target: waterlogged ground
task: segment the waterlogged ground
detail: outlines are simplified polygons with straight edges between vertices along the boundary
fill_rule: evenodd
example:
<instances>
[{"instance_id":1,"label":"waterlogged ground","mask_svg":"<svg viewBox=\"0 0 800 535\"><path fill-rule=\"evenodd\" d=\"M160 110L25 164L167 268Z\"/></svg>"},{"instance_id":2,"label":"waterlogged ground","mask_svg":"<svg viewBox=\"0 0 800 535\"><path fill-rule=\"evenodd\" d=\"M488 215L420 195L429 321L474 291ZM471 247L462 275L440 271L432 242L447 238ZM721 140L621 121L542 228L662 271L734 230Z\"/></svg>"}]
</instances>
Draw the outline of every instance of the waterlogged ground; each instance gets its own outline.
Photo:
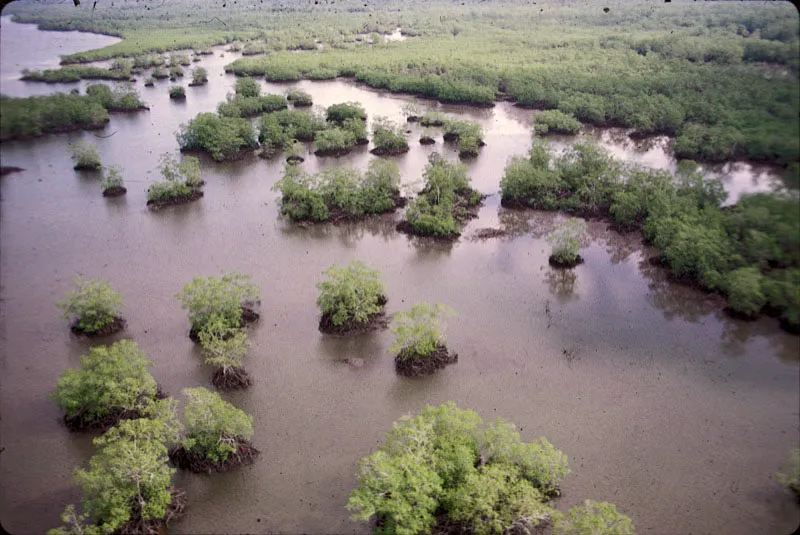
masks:
<instances>
[{"instance_id":1,"label":"waterlogged ground","mask_svg":"<svg viewBox=\"0 0 800 535\"><path fill-rule=\"evenodd\" d=\"M252 467L212 477L179 474L176 482L187 490L192 504L174 533L368 533L368 526L350 521L343 507L354 484L357 459L373 450L397 417L446 400L477 410L487 420L501 415L515 422L526 440L542 435L568 454L573 472L563 484L562 510L587 498L616 502L643 534L790 533L800 522L800 510L772 477L798 443L800 338L783 333L772 319L747 324L724 316L716 300L669 282L634 235L620 236L593 222L582 265L568 273L549 268L544 234L553 226L554 214L508 211L499 207L498 185L506 160L529 149L531 113L503 103L490 110L428 105L482 122L488 144L469 166L475 187L491 196L459 241L451 245L418 242L394 231L397 215L351 225L298 228L278 219L277 194L270 189L280 175L283 162L249 159L221 165L203 159L206 197L197 202L152 213L145 208L145 189L156 178L159 153L176 150L175 130L200 111L213 111L236 81L222 70L236 55L219 50L200 64L209 70L210 85L188 89L185 103L170 102L166 82L139 91L152 110L134 115L115 115L104 131L60 135L1 146L2 162L27 169L2 178L0 209L0 324L3 352L0 475L0 521L11 533L40 533L57 524L62 507L81 498L71 483L72 470L92 455L90 437L67 433L48 394L63 369L75 365L90 343L73 337L55 306L76 273L103 278L125 294L128 329L120 336L134 338L154 361L152 373L171 395L188 386L210 386L211 371L201 364L196 346L189 340L186 316L173 295L194 276L218 274L223 268L250 273L262 290L262 320L250 332L253 343L246 365L256 382L248 391L226 397L255 416L254 444L264 453ZM360 258L382 271L392 313L423 299L449 304L459 313L449 321L448 346L460 354L459 362L432 377L412 380L397 376L386 350L393 340L387 331L345 340L318 333L315 284L327 266ZM365 90L345 81L298 83L320 105L359 100L370 114L398 118L407 98ZM102 198L97 176L72 172L67 143L81 138L97 144L104 162L123 166L129 194L117 200ZM18 95L54 91L55 86L9 82L5 68L50 65L72 35L87 49L85 35L35 31L38 52L16 59L2 46L3 89ZM663 139L635 144L619 131L588 131L584 136L597 140L620 158L672 169ZM777 180L771 170L735 163L719 170L734 197L741 191L770 188ZM438 149L455 158L452 146L418 146L418 127L412 126L412 151L398 159L406 185L419 184L428 153ZM363 146L341 160L308 157L303 167L310 172L335 162L365 168L372 157ZM32 26L15 25L3 18L3 43L31 33ZM482 240L475 231L489 227L505 229L506 237ZM265 91L282 92L288 85L263 84ZM576 139L554 139L559 148Z\"/></svg>"}]
</instances>

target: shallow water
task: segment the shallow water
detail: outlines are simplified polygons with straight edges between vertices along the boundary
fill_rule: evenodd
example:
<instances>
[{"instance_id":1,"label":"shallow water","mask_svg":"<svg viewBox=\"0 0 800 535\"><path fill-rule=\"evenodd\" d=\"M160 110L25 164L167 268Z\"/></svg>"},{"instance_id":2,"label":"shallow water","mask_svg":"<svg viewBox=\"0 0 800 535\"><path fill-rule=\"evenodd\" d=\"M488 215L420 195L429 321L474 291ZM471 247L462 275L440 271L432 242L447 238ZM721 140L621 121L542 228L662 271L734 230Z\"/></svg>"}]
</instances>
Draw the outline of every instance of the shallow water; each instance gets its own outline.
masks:
<instances>
[{"instance_id":1,"label":"shallow water","mask_svg":"<svg viewBox=\"0 0 800 535\"><path fill-rule=\"evenodd\" d=\"M544 236L556 215L500 209L497 188L506 160L530 148L530 112L503 103L490 110L426 104L482 122L488 144L469 166L475 187L491 195L458 242L448 245L416 241L394 231L397 215L352 225L297 227L278 219L278 195L270 190L282 171L282 161L251 158L221 165L202 159L206 196L198 202L151 213L145 206L147 184L158 178L158 154L177 149L174 131L197 113L214 110L236 81L222 70L237 54L218 52L199 63L209 70L210 85L188 89L186 103L172 103L167 96L168 81L139 91L152 110L132 115L114 115L105 130L60 135L0 146L3 164L26 168L0 181L0 281L3 303L0 313L3 353L0 477L0 518L12 533L39 533L56 525L63 506L81 498L70 482L72 470L91 456L90 437L67 433L48 394L63 369L76 364L91 342L73 338L55 306L76 273L103 278L125 294L127 330L119 336L135 339L154 361L152 373L171 395L189 386L210 386L210 377L189 337L186 316L173 295L194 276L236 270L251 274L262 290L262 319L250 332L253 345L245 365L256 381L249 390L226 397L254 416L260 459L250 468L211 477L178 474L177 483L187 490L192 505L174 533L368 533L368 526L351 521L343 507L355 482L356 460L369 453L399 416L448 399L479 412L488 421L500 415L517 423L525 440L543 435L569 456L573 473L563 482L562 510L587 498L612 501L646 534L789 533L799 524L800 510L772 477L798 443L800 338L783 333L772 318L746 324L726 317L714 299L668 281L662 270L646 263L649 254L635 235L620 236L593 222L583 264L570 273L549 268ZM449 321L448 346L460 355L459 362L429 378L410 380L397 376L386 348L392 343L389 331L346 339L319 334L315 284L327 266L360 258L383 272L391 314L421 299L449 304L459 313ZM367 90L344 81L298 83L322 106L355 99L371 114L400 119L405 97ZM81 137L97 144L104 162L122 164L129 194L113 201L101 197L98 177L72 171L66 144ZM669 169L674 165L660 142L634 143L616 131L586 130L619 157ZM418 183L429 153L438 149L455 159L452 145L418 146L418 126L411 126L412 151L397 158L406 184ZM738 163L724 181L731 192L770 188L775 174ZM342 159L308 157L303 167L310 172L335 162L365 168L372 157L365 147ZM24 60L37 65L47 61L48 40L77 34L37 32L41 54ZM510 234L499 239L477 240L476 229L501 226ZM20 83L27 94L54 91L53 85ZM20 26L3 20L3 42ZM281 92L290 85L261 83L266 91ZM557 138L552 143L560 148L575 139Z\"/></svg>"}]
</instances>

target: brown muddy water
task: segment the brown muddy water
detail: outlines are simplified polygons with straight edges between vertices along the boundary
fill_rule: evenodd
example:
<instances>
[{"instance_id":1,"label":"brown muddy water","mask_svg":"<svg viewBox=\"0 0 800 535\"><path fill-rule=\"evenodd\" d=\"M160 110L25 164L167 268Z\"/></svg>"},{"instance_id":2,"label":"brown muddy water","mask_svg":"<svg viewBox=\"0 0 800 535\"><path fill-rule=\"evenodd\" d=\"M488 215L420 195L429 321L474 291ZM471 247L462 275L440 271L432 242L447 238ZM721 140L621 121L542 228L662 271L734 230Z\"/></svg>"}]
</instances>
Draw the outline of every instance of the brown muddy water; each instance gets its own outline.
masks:
<instances>
[{"instance_id":1,"label":"brown muddy water","mask_svg":"<svg viewBox=\"0 0 800 535\"><path fill-rule=\"evenodd\" d=\"M213 111L236 81L222 70L236 55L218 52L199 63L209 70L210 85L188 89L185 103L170 102L164 81L153 88L138 87L151 111L114 117L104 131L57 135L0 146L3 164L26 168L0 181L0 261L2 353L0 488L0 521L11 533L40 533L56 525L63 506L81 499L70 474L92 454L90 437L68 433L48 396L59 374L95 343L73 337L55 307L76 274L104 278L125 294L126 337L134 339L154 361L152 373L171 395L189 386L210 386L211 375L188 336L187 316L173 296L192 277L234 270L250 273L262 289L262 319L250 332L253 345L245 365L256 382L249 390L225 397L255 417L254 443L263 453L252 467L213 477L179 474L176 483L187 490L191 502L185 518L170 531L178 533L368 533L368 525L351 521L343 506L355 482L356 460L370 452L398 417L450 399L489 420L501 415L517 423L525 440L543 435L569 456L573 473L564 481L560 509L591 499L612 501L633 519L641 534L789 534L799 525L800 509L772 476L798 444L800 338L783 333L772 318L747 324L724 316L716 300L668 281L662 270L646 263L648 253L634 235L620 236L593 222L582 265L567 273L549 268L544 236L555 215L500 209L497 188L507 159L530 148L530 112L504 104L485 110L427 104L483 123L488 144L469 166L475 187L491 195L458 242L448 245L416 241L394 231L397 215L357 224L300 228L278 219L278 195L270 189L281 174L282 162L249 158L224 165L202 160L206 195L197 202L152 213L145 208L145 189L156 178L159 153L177 151L177 126L202 111ZM411 380L398 376L386 351L392 340L389 331L343 339L318 333L315 284L327 266L360 258L382 271L392 313L423 299L448 304L459 313L449 321L448 346L460 354L459 362L431 377ZM359 100L370 114L398 118L407 98L367 90L344 81L298 83L320 105ZM78 138L97 143L104 162L123 166L129 194L113 201L102 197L97 175L73 172L66 144ZM619 157L661 167L674 167L661 139L638 145L615 131L587 130L585 136L599 141ZM721 171L731 193L772 187L776 176L769 169L734 163ZM2 46L2 64L21 68L53 60L60 50L47 45L83 35L35 31L38 52L15 58ZM418 127L412 125L411 152L396 158L407 185L418 184L429 152L443 149L441 133L432 148L418 145ZM364 147L341 159L308 157L303 167L310 172L335 162L364 168L372 157ZM32 28L2 20L3 42L19 38ZM482 241L474 233L483 227L504 227L509 235ZM50 92L54 86L19 83L17 94ZM266 91L280 92L289 86L262 83ZM552 141L559 148L576 140L561 137Z\"/></svg>"}]
</instances>

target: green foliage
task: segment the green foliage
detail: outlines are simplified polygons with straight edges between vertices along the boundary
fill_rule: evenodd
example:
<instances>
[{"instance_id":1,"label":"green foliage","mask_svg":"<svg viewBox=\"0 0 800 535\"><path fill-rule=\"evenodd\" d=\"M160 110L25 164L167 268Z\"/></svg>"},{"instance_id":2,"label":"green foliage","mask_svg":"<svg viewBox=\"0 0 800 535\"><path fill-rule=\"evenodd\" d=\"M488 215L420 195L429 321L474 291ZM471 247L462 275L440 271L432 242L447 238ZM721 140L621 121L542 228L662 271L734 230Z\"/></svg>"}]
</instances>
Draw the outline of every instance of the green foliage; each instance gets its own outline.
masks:
<instances>
[{"instance_id":1,"label":"green foliage","mask_svg":"<svg viewBox=\"0 0 800 535\"><path fill-rule=\"evenodd\" d=\"M581 243L587 232L587 226L584 220L576 218L571 218L557 227L545 237L552 248L550 258L560 265L567 265L575 263L579 258L579 251Z\"/></svg>"},{"instance_id":2,"label":"green foliage","mask_svg":"<svg viewBox=\"0 0 800 535\"><path fill-rule=\"evenodd\" d=\"M155 79L164 79L169 77L169 75L166 69L160 66L153 68L151 72L151 77Z\"/></svg>"},{"instance_id":3,"label":"green foliage","mask_svg":"<svg viewBox=\"0 0 800 535\"><path fill-rule=\"evenodd\" d=\"M218 114L222 117L248 117L258 115L262 113L269 113L288 108L287 99L282 95L271 94L260 96L244 96L238 95L233 96L229 94L227 102L222 102L218 107Z\"/></svg>"},{"instance_id":4,"label":"green foliage","mask_svg":"<svg viewBox=\"0 0 800 535\"><path fill-rule=\"evenodd\" d=\"M187 309L190 322L193 328L201 331L211 320L221 320L230 328L239 328L241 324L242 313L241 306L244 301L252 301L258 299L260 289L255 285L249 282L250 276L234 272L228 272L219 277L196 277L181 290L175 297L181 301L182 308Z\"/></svg>"},{"instance_id":5,"label":"green foliage","mask_svg":"<svg viewBox=\"0 0 800 535\"><path fill-rule=\"evenodd\" d=\"M341 125L346 119L355 118L366 122L367 114L363 107L358 102L349 102L347 103L341 103L332 105L327 108L326 117L327 120Z\"/></svg>"},{"instance_id":6,"label":"green foliage","mask_svg":"<svg viewBox=\"0 0 800 535\"><path fill-rule=\"evenodd\" d=\"M556 110L544 110L535 115L533 121L533 126L535 134L543 135L549 133L574 134L578 132L581 126L579 121L569 114Z\"/></svg>"},{"instance_id":7,"label":"green foliage","mask_svg":"<svg viewBox=\"0 0 800 535\"><path fill-rule=\"evenodd\" d=\"M87 65L77 65L67 66L56 69L46 69L42 71L33 71L23 70L22 80L51 83L68 83L77 82L81 80L103 80L126 81L130 78L131 73L132 63L128 60L123 59L113 62L110 69Z\"/></svg>"},{"instance_id":8,"label":"green foliage","mask_svg":"<svg viewBox=\"0 0 800 535\"><path fill-rule=\"evenodd\" d=\"M356 138L354 134L348 130L338 127L334 127L323 130L317 132L314 139L316 150L322 153L336 153L349 151L352 147L356 145Z\"/></svg>"},{"instance_id":9,"label":"green foliage","mask_svg":"<svg viewBox=\"0 0 800 535\"><path fill-rule=\"evenodd\" d=\"M324 119L311 112L288 109L265 115L261 118L259 125L259 142L267 146L276 147L283 146L289 139L296 139L300 141L313 141L317 132L325 129L326 125Z\"/></svg>"},{"instance_id":10,"label":"green foliage","mask_svg":"<svg viewBox=\"0 0 800 535\"><path fill-rule=\"evenodd\" d=\"M207 70L202 67L197 67L192 70L192 85L200 85L204 84L208 82L208 77Z\"/></svg>"},{"instance_id":11,"label":"green foliage","mask_svg":"<svg viewBox=\"0 0 800 535\"><path fill-rule=\"evenodd\" d=\"M800 449L797 448L791 451L788 473L776 473L776 479L789 490L795 493L795 495L800 496Z\"/></svg>"},{"instance_id":12,"label":"green foliage","mask_svg":"<svg viewBox=\"0 0 800 535\"><path fill-rule=\"evenodd\" d=\"M60 517L64 525L59 527L48 530L47 535L102 535L101 529L97 526L89 523L90 518L88 514L78 514L75 510L74 504L68 504Z\"/></svg>"},{"instance_id":13,"label":"green foliage","mask_svg":"<svg viewBox=\"0 0 800 535\"><path fill-rule=\"evenodd\" d=\"M166 181L152 183L147 191L148 201L158 201L177 198L190 195L192 191L201 187L202 183L201 173L198 159L191 156L184 157L180 164L170 153L163 153L160 158L161 164L160 170Z\"/></svg>"},{"instance_id":14,"label":"green foliage","mask_svg":"<svg viewBox=\"0 0 800 535\"><path fill-rule=\"evenodd\" d=\"M425 186L416 199L410 203L405 215L413 232L419 235L449 237L456 236L460 230L459 222L469 216L467 209L480 203L480 193L470 188L466 165L451 163L436 152L429 157L429 162L424 172Z\"/></svg>"},{"instance_id":15,"label":"green foliage","mask_svg":"<svg viewBox=\"0 0 800 535\"><path fill-rule=\"evenodd\" d=\"M576 506L571 508L566 516L560 514L554 515L555 521L553 535L634 535L634 526L629 517L618 512L613 504L606 502L598 502L590 500L586 500L583 506Z\"/></svg>"},{"instance_id":16,"label":"green foliage","mask_svg":"<svg viewBox=\"0 0 800 535\"><path fill-rule=\"evenodd\" d=\"M300 89L296 88L292 88L286 91L286 96L287 100L293 103L295 107L303 107L312 106L313 104L312 96L308 93Z\"/></svg>"},{"instance_id":17,"label":"green foliage","mask_svg":"<svg viewBox=\"0 0 800 535\"><path fill-rule=\"evenodd\" d=\"M797 19L790 6L783 4L724 3L711 6L688 3L651 10L635 3L617 6L607 13L602 10L581 10L572 3L549 5L542 11L518 2L470 2L456 22L450 5L440 2L370 6L315 5L311 12L271 3L256 12L237 6L203 3L201 7L180 1L166 18L140 5L103 14L61 5L44 9L34 4L19 4L9 8L20 20L42 22L42 28L82 29L124 36L123 42L102 49L66 56L65 63L143 54L151 51L203 47L226 41L257 43L255 50L267 50L266 54L238 59L226 69L240 75L263 75L271 81L352 77L377 89L414 94L442 101L491 105L498 94L537 109L555 109L594 124L625 126L644 134L683 135L686 151L713 156L741 153L753 158L787 162L795 161L800 150L794 141L800 135L798 86ZM400 24L409 40L365 47L363 34L389 32ZM213 21L215 16L227 24L215 30L199 21ZM713 143L704 146L696 142L705 136Z\"/></svg>"},{"instance_id":18,"label":"green foliage","mask_svg":"<svg viewBox=\"0 0 800 535\"><path fill-rule=\"evenodd\" d=\"M0 141L15 139L22 139L40 136L46 133L85 129L95 129L100 128L109 121L108 111L95 99L90 96L84 96L73 94L56 93L52 95L21 98L14 98L0 95Z\"/></svg>"},{"instance_id":19,"label":"green foliage","mask_svg":"<svg viewBox=\"0 0 800 535\"><path fill-rule=\"evenodd\" d=\"M392 332L397 336L395 342L388 351L403 358L410 358L415 359L424 358L434 353L437 347L445 343L444 327L440 320L441 313L454 314L453 310L442 304L433 305L422 302L413 305L410 311L397 313L393 318Z\"/></svg>"},{"instance_id":20,"label":"green foliage","mask_svg":"<svg viewBox=\"0 0 800 535\"><path fill-rule=\"evenodd\" d=\"M169 97L172 99L182 99L186 97L185 87L181 86L171 86L169 89Z\"/></svg>"},{"instance_id":21,"label":"green foliage","mask_svg":"<svg viewBox=\"0 0 800 535\"><path fill-rule=\"evenodd\" d=\"M317 299L317 305L323 313L330 315L333 325L338 326L348 323L366 323L381 310L381 298L385 291L385 287L379 278L380 272L369 267L361 261L353 261L345 267L340 267L335 264L329 267L324 273L330 279L317 284L320 294Z\"/></svg>"},{"instance_id":22,"label":"green foliage","mask_svg":"<svg viewBox=\"0 0 800 535\"><path fill-rule=\"evenodd\" d=\"M291 165L286 167L284 177L272 188L281 192L281 213L296 221L303 220L326 221L333 214L340 213L348 217L354 217L385 212L394 208L399 195L400 171L395 162L380 160L372 160L366 173L362 175L357 169L337 167L327 168L315 175L310 175Z\"/></svg>"},{"instance_id":23,"label":"green foliage","mask_svg":"<svg viewBox=\"0 0 800 535\"><path fill-rule=\"evenodd\" d=\"M252 416L223 400L218 394L202 388L187 388L182 391L187 399L184 411L184 417L186 429L186 435L183 441L183 447L190 452L197 453L214 462L221 462L226 460L228 456L236 451L238 442L250 439L253 435Z\"/></svg>"},{"instance_id":24,"label":"green foliage","mask_svg":"<svg viewBox=\"0 0 800 535\"><path fill-rule=\"evenodd\" d=\"M438 112L429 112L424 113L419 123L423 126L434 126L436 127L443 126L448 119L447 116L442 113Z\"/></svg>"},{"instance_id":25,"label":"green foliage","mask_svg":"<svg viewBox=\"0 0 800 535\"><path fill-rule=\"evenodd\" d=\"M113 90L104 84L93 84L86 87L86 94L100 103L103 107L109 111L127 111L140 109L145 107L144 103L140 99L138 93L131 84L126 84Z\"/></svg>"},{"instance_id":26,"label":"green foliage","mask_svg":"<svg viewBox=\"0 0 800 535\"><path fill-rule=\"evenodd\" d=\"M85 333L95 333L113 321L119 313L122 306L123 295L113 289L100 278L85 280L77 276L72 282L75 289L67 293L66 299L57 303L57 307L63 310L63 317L74 321L74 326Z\"/></svg>"},{"instance_id":27,"label":"green foliage","mask_svg":"<svg viewBox=\"0 0 800 535\"><path fill-rule=\"evenodd\" d=\"M177 137L181 148L185 150L201 150L209 153L215 161L220 161L235 157L242 150L256 147L255 133L250 122L244 119L229 117L219 117L211 113L200 113L186 125L182 125Z\"/></svg>"},{"instance_id":28,"label":"green foliage","mask_svg":"<svg viewBox=\"0 0 800 535\"><path fill-rule=\"evenodd\" d=\"M147 370L151 363L133 341L121 340L109 346L98 346L90 348L89 353L81 357L81 366L77 368L69 368L60 375L55 389L51 396L59 407L66 413L67 418L82 417L86 422L99 421L108 416L116 413L141 414L153 404L158 386Z\"/></svg>"},{"instance_id":29,"label":"green foliage","mask_svg":"<svg viewBox=\"0 0 800 535\"><path fill-rule=\"evenodd\" d=\"M373 142L377 150L386 151L397 151L408 150L408 144L401 126L389 120L385 117L375 117L372 124L373 136Z\"/></svg>"},{"instance_id":30,"label":"green foliage","mask_svg":"<svg viewBox=\"0 0 800 535\"><path fill-rule=\"evenodd\" d=\"M232 327L227 319L215 314L210 317L198 334L202 350L202 355L206 364L222 369L225 374L232 368L241 367L243 358L247 353L250 343L244 330Z\"/></svg>"},{"instance_id":31,"label":"green foliage","mask_svg":"<svg viewBox=\"0 0 800 535\"><path fill-rule=\"evenodd\" d=\"M69 147L72 152L71 157L75 165L75 169L98 169L102 168L102 163L96 145L88 143L82 140L79 140L69 145Z\"/></svg>"},{"instance_id":32,"label":"green foliage","mask_svg":"<svg viewBox=\"0 0 800 535\"><path fill-rule=\"evenodd\" d=\"M123 422L102 436L96 438L93 443L99 448L89 461L89 470L79 468L75 471L74 480L84 493L83 507L104 534L117 531L133 518L140 518L144 521L157 521L163 519L171 502L170 482L175 470L167 465L167 449L162 440L165 436L164 422L144 418L136 420Z\"/></svg>"},{"instance_id":33,"label":"green foliage","mask_svg":"<svg viewBox=\"0 0 800 535\"><path fill-rule=\"evenodd\" d=\"M175 80L184 76L184 73L183 68L179 65L174 65L170 67L169 71L169 75L170 79L174 81Z\"/></svg>"},{"instance_id":34,"label":"green foliage","mask_svg":"<svg viewBox=\"0 0 800 535\"><path fill-rule=\"evenodd\" d=\"M726 278L725 284L725 288L728 298L729 307L735 312L742 315L752 317L757 316L766 303L767 299L762 291L763 278L758 268L750 266L737 269L729 273Z\"/></svg>"},{"instance_id":35,"label":"green foliage","mask_svg":"<svg viewBox=\"0 0 800 535\"><path fill-rule=\"evenodd\" d=\"M103 166L104 173L104 177L101 183L101 188L104 190L124 186L124 181L121 174L122 170L119 165Z\"/></svg>"},{"instance_id":36,"label":"green foliage","mask_svg":"<svg viewBox=\"0 0 800 535\"><path fill-rule=\"evenodd\" d=\"M481 428L482 421L475 412L459 409L452 401L436 407L428 406L415 417L403 416L393 427L377 450L359 461L359 486L352 491L347 506L355 519L366 520L375 515L393 533L410 535L432 531L437 521L436 515L444 514L444 522L464 522L468 531L478 534L497 534L510 532L513 526L523 522L531 530L553 511L545 503L545 497L569 471L566 457L543 439L530 443L523 443L513 424L500 420ZM532 477L531 467L541 467L540 479ZM550 487L542 487L541 480L549 481Z\"/></svg>"},{"instance_id":37,"label":"green foliage","mask_svg":"<svg viewBox=\"0 0 800 535\"><path fill-rule=\"evenodd\" d=\"M353 135L357 143L366 144L368 141L368 137L366 123L364 120L354 117L343 120L341 128L346 132L350 132Z\"/></svg>"},{"instance_id":38,"label":"green foliage","mask_svg":"<svg viewBox=\"0 0 800 535\"><path fill-rule=\"evenodd\" d=\"M243 77L236 80L235 91L236 95L247 98L250 97L256 97L260 96L261 88L257 81L249 77Z\"/></svg>"}]
</instances>

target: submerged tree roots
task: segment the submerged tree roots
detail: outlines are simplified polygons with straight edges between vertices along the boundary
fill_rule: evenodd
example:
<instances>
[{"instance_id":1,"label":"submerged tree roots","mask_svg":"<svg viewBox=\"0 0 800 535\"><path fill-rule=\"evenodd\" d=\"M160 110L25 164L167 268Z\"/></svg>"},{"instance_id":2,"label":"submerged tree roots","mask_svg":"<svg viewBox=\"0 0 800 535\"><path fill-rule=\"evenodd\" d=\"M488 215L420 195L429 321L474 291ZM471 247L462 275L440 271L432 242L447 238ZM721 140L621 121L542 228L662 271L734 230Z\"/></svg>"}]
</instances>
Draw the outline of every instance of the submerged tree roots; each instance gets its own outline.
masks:
<instances>
[{"instance_id":1,"label":"submerged tree roots","mask_svg":"<svg viewBox=\"0 0 800 535\"><path fill-rule=\"evenodd\" d=\"M115 316L112 321L108 323L96 331L89 332L78 327L77 323L72 325L71 328L72 333L79 336L94 337L108 336L109 335L114 334L124 329L126 322L122 317Z\"/></svg>"},{"instance_id":2,"label":"submerged tree roots","mask_svg":"<svg viewBox=\"0 0 800 535\"><path fill-rule=\"evenodd\" d=\"M166 532L165 528L172 522L178 520L183 514L188 502L186 493L171 486L170 491L172 500L168 507L165 515L162 519L154 520L146 520L142 519L140 510L135 509L132 518L117 531L118 535L159 535Z\"/></svg>"},{"instance_id":3,"label":"submerged tree roots","mask_svg":"<svg viewBox=\"0 0 800 535\"><path fill-rule=\"evenodd\" d=\"M227 372L224 368L219 368L214 371L212 378L212 383L217 389L225 391L241 389L248 387L252 384L252 380L247 371L241 367L228 368Z\"/></svg>"},{"instance_id":4,"label":"submerged tree roots","mask_svg":"<svg viewBox=\"0 0 800 535\"><path fill-rule=\"evenodd\" d=\"M433 353L423 357L419 357L415 355L410 355L402 352L396 356L395 361L396 371L402 375L412 377L431 374L437 370L443 368L449 364L457 362L459 356L455 353L450 354L445 346L439 344Z\"/></svg>"},{"instance_id":5,"label":"submerged tree roots","mask_svg":"<svg viewBox=\"0 0 800 535\"><path fill-rule=\"evenodd\" d=\"M224 472L245 464L251 464L260 453L250 442L243 440L239 440L237 446L237 451L229 455L227 459L218 462L211 460L199 453L189 451L182 447L174 448L169 451L169 458L176 467L196 473L203 473L210 474L213 472Z\"/></svg>"}]
</instances>

